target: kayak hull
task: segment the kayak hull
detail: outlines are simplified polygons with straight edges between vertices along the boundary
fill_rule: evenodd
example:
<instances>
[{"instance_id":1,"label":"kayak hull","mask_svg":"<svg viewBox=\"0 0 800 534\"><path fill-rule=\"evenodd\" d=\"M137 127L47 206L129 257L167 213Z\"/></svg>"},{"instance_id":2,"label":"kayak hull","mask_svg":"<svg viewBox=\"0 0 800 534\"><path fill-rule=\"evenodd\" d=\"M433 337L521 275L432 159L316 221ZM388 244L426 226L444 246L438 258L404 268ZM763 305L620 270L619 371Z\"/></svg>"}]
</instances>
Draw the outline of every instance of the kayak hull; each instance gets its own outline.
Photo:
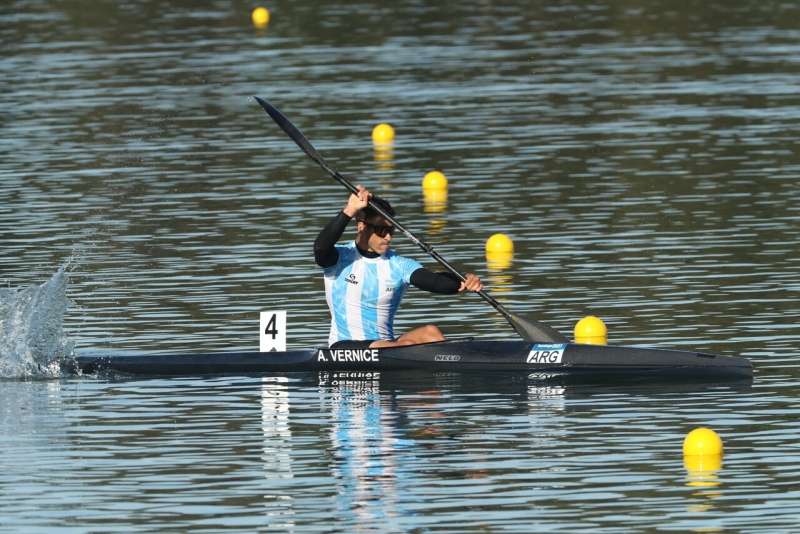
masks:
<instances>
[{"instance_id":1,"label":"kayak hull","mask_svg":"<svg viewBox=\"0 0 800 534\"><path fill-rule=\"evenodd\" d=\"M280 352L229 352L194 354L151 354L95 356L77 356L75 360L76 370L85 374L112 371L130 374L171 376L200 375L262 374L319 371L378 371L420 369L443 372L522 372L549 375L643 376L683 378L752 379L753 371L751 363L747 359L694 352L652 348L600 345L537 343L519 340L490 341L478 340L458 340L401 347L355 350L321 348Z\"/></svg>"}]
</instances>

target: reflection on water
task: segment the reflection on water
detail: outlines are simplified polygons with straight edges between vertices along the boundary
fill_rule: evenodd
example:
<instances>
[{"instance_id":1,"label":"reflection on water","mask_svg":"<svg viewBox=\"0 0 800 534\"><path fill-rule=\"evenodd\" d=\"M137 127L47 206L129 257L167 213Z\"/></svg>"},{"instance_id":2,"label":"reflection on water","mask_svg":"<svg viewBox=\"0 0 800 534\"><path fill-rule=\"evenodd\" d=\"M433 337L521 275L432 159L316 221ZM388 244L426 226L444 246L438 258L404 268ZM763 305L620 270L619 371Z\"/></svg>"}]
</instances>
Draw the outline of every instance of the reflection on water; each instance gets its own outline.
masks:
<instances>
[{"instance_id":1,"label":"reflection on water","mask_svg":"<svg viewBox=\"0 0 800 534\"><path fill-rule=\"evenodd\" d=\"M424 211L427 214L438 214L446 212L448 195L447 190L431 190L423 189ZM446 225L446 220L439 220L433 219L429 224L428 234L435 235L443 230Z\"/></svg>"},{"instance_id":2,"label":"reflection on water","mask_svg":"<svg viewBox=\"0 0 800 534\"><path fill-rule=\"evenodd\" d=\"M101 530L164 528L164 524L239 532L243 529L320 530L333 524L346 531L374 530L377 521L389 517L396 532L435 527L469 531L509 524L544 532L570 525L581 527L607 520L619 528L658 529L665 524L682 525L686 531L708 526L753 524L752 513L768 499L775 511L771 525L793 526L793 495L782 490L788 479L768 477L770 467L761 463L775 447L791 448L791 435L753 432L754 397L748 391L713 385L638 385L567 384L514 374L486 375L396 372L392 373L321 373L259 378L109 379L9 382L0 391L0 441L5 465L0 485L12 497L3 504L4 516L13 524L57 526L68 520ZM700 419L726 431L726 467L684 465L680 454L684 431ZM31 498L49 504L48 514L31 513ZM136 503L136 514L106 513L130 502ZM771 411L795 416L788 400ZM751 488L754 475L761 479L759 491Z\"/></svg>"},{"instance_id":3,"label":"reflection on water","mask_svg":"<svg viewBox=\"0 0 800 534\"><path fill-rule=\"evenodd\" d=\"M322 372L310 382L268 378L262 382L262 417L265 443L264 468L271 490L268 495L270 524L301 527L309 517L296 508L308 506L309 491L298 491L315 470L316 496L332 493L333 506L329 513L341 528L358 532L388 518L398 533L422 521L416 514L435 506L438 520L467 529L483 524L486 516L503 509L514 501L516 510L507 516L515 523L538 517L541 525L555 525L546 519L574 512L593 517L597 495L605 494L632 503L672 492L672 506L660 506L643 524L661 525L663 513L681 515L680 503L689 502L688 512L712 513L713 501L725 493L719 479L722 460L696 456L680 463L680 440L672 440L654 425L646 426L647 437L639 447L630 438L642 439L642 435L622 427L605 436L600 417L619 418L635 394L638 401L652 405L642 413L670 419L671 404L682 395L718 390L720 395L739 394L714 386L675 384L665 387L650 384L609 386L588 383L573 385L534 376L504 375L492 378L458 374L414 372L361 373L357 372ZM309 439L324 441L324 453L320 456L303 454ZM312 438L305 427L319 424L323 430ZM505 488L503 495L492 498L490 488L499 485ZM680 478L692 492L687 496L681 489Z\"/></svg>"},{"instance_id":4,"label":"reflection on water","mask_svg":"<svg viewBox=\"0 0 800 534\"><path fill-rule=\"evenodd\" d=\"M374 145L374 152L375 170L379 173L386 171L393 171L395 167L393 160L394 160L393 146L392 144Z\"/></svg>"},{"instance_id":5,"label":"reflection on water","mask_svg":"<svg viewBox=\"0 0 800 534\"><path fill-rule=\"evenodd\" d=\"M294 476L292 466L292 434L290 426L290 407L287 377L263 377L261 390L263 449L262 459L270 493L264 495L267 517L278 519L272 525L277 528L290 528L293 524L292 489Z\"/></svg>"},{"instance_id":6,"label":"reflection on water","mask_svg":"<svg viewBox=\"0 0 800 534\"><path fill-rule=\"evenodd\" d=\"M686 481L686 486L694 489L691 495L688 511L698 513L706 512L714 505L713 500L724 496L724 488L719 478L719 474L722 468L722 455L695 455L684 457L684 464L687 472Z\"/></svg>"},{"instance_id":7,"label":"reflection on water","mask_svg":"<svg viewBox=\"0 0 800 534\"><path fill-rule=\"evenodd\" d=\"M402 477L402 467L397 463L403 459L398 448L403 447L394 436L396 414L384 404L387 400L380 394L379 377L378 373L332 373L320 377L320 387L324 402L323 410L330 413L330 436L331 444L330 473L338 481L334 505L336 515L356 524L369 525L381 520L390 520L395 516L399 499L398 490L398 479Z\"/></svg>"}]
</instances>

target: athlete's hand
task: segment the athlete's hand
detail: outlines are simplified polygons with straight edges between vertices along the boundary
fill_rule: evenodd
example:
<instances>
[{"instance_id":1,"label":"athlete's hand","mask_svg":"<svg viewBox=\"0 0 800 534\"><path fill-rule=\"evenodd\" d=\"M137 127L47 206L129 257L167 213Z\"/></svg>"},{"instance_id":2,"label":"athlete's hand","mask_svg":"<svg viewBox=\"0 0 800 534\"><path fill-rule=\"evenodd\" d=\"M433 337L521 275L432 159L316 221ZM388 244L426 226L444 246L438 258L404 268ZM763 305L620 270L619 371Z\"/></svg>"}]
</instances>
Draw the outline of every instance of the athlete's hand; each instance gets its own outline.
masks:
<instances>
[{"instance_id":1,"label":"athlete's hand","mask_svg":"<svg viewBox=\"0 0 800 534\"><path fill-rule=\"evenodd\" d=\"M462 281L459 291L467 290L476 292L483 290L483 284L481 280L476 275L469 273L465 273L466 281Z\"/></svg>"},{"instance_id":2,"label":"athlete's hand","mask_svg":"<svg viewBox=\"0 0 800 534\"><path fill-rule=\"evenodd\" d=\"M358 185L358 194L353 194L349 197L347 205L344 209L345 214L351 217L355 216L357 212L367 207L369 199L373 196L371 193L360 185Z\"/></svg>"}]
</instances>

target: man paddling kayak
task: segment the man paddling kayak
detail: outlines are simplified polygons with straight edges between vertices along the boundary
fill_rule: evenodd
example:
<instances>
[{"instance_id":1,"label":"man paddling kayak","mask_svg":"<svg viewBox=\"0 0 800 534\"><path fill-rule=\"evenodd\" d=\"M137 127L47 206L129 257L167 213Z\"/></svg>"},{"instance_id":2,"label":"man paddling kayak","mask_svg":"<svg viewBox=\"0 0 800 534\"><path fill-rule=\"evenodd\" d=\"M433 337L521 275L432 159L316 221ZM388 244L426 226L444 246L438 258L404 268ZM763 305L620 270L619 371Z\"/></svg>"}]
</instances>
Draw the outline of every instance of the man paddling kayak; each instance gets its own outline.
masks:
<instances>
[{"instance_id":1,"label":"man paddling kayak","mask_svg":"<svg viewBox=\"0 0 800 534\"><path fill-rule=\"evenodd\" d=\"M370 199L393 218L395 213L390 204L382 198L375 196L359 185L357 194L351 194L345 207L321 231L314 243L315 262L324 269L326 296L332 318L329 345L333 348L372 348L414 344L445 340L444 336L437 326L431 325L417 328L395 338L393 330L394 317L409 285L434 293L453 294L466 290L479 292L483 287L481 280L473 274L467 273L463 282L451 273L436 273L424 267L416 261L399 255L390 249L394 227L368 204ZM347 245L336 245L353 216L357 221L357 233L355 241Z\"/></svg>"}]
</instances>

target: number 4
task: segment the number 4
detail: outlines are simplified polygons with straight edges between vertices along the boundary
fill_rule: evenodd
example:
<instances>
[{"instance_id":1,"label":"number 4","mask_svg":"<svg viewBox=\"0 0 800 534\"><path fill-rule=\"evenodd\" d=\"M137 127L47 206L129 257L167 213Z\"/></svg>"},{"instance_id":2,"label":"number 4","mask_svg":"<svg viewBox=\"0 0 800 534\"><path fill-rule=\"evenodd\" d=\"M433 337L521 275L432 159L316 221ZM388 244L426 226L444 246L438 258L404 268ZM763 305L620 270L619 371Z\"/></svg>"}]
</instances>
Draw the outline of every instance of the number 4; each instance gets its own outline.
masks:
<instances>
[{"instance_id":1,"label":"number 4","mask_svg":"<svg viewBox=\"0 0 800 534\"><path fill-rule=\"evenodd\" d=\"M273 340L275 340L279 331L276 326L277 322L277 315L273 313L271 315L263 332L264 335L271 335Z\"/></svg>"},{"instance_id":2,"label":"number 4","mask_svg":"<svg viewBox=\"0 0 800 534\"><path fill-rule=\"evenodd\" d=\"M262 311L260 315L260 352L279 351L286 351L286 311Z\"/></svg>"}]
</instances>

